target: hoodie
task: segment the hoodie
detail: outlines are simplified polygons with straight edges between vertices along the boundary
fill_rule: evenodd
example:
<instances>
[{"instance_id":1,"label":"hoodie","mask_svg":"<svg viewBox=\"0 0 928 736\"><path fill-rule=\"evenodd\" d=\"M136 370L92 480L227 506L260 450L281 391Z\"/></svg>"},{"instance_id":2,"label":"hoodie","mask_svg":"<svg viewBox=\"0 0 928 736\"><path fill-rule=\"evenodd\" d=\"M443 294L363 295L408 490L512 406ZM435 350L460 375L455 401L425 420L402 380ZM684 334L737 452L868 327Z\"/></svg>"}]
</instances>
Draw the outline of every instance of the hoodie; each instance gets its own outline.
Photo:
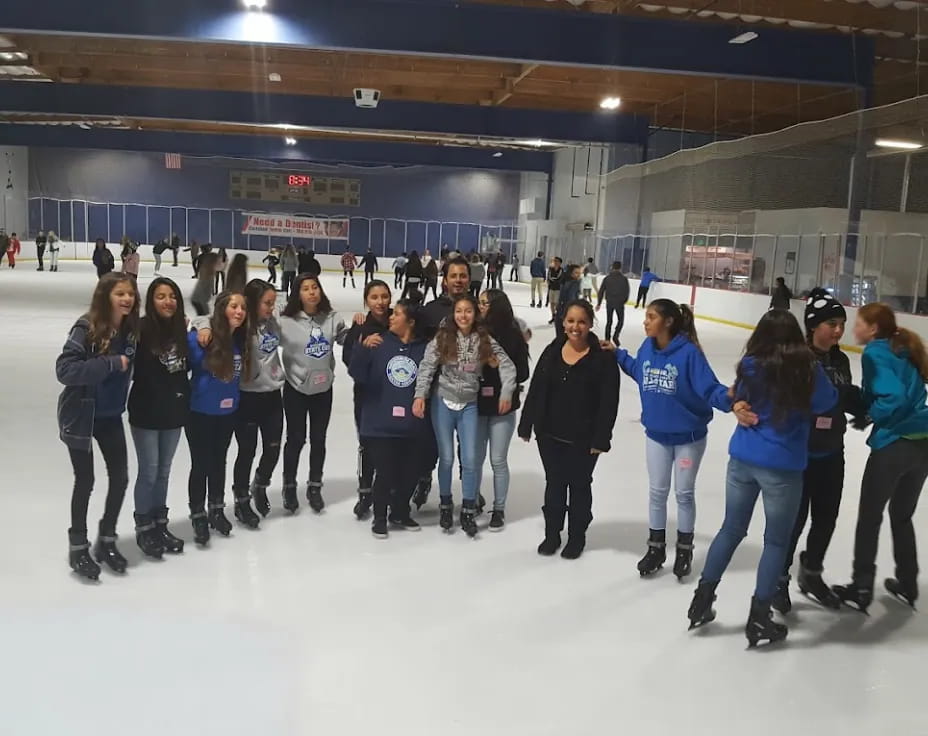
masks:
<instances>
[{"instance_id":1,"label":"hoodie","mask_svg":"<svg viewBox=\"0 0 928 736\"><path fill-rule=\"evenodd\" d=\"M729 444L729 453L731 457L746 463L768 469L790 471L803 471L807 465L811 415L821 415L831 410L838 402L838 393L820 365L816 365L814 388L809 412L793 411L781 422L776 423L773 416L774 412L765 385L765 377L757 375L755 360L747 355L741 362L744 379L736 385L735 400L746 400L760 420L754 427L737 426Z\"/></svg>"},{"instance_id":2,"label":"hoodie","mask_svg":"<svg viewBox=\"0 0 928 736\"><path fill-rule=\"evenodd\" d=\"M228 415L237 411L240 395L240 381L242 370L242 357L238 345L233 347L233 376L231 381L224 381L212 374L205 365L206 351L198 345L196 332L192 331L188 333L188 350L189 362L192 373L191 380L191 394L190 409L194 412L207 415Z\"/></svg>"},{"instance_id":3,"label":"hoodie","mask_svg":"<svg viewBox=\"0 0 928 736\"><path fill-rule=\"evenodd\" d=\"M654 282L660 282L661 280L655 273L651 271L643 272L640 282L640 288L648 289Z\"/></svg>"},{"instance_id":4,"label":"hoodie","mask_svg":"<svg viewBox=\"0 0 928 736\"><path fill-rule=\"evenodd\" d=\"M241 381L240 390L251 393L264 393L281 390L284 382L284 373L279 354L281 328L277 318L273 316L265 322L259 322L251 343L249 379ZM197 331L211 328L211 317L204 315L190 319L190 327Z\"/></svg>"},{"instance_id":5,"label":"hoodie","mask_svg":"<svg viewBox=\"0 0 928 736\"><path fill-rule=\"evenodd\" d=\"M362 387L361 398L361 417L359 432L362 437L412 437L420 435L430 426L427 422L414 416L412 410L418 372L428 344L423 340L414 340L406 344L390 331L383 333L383 342L377 347L372 349L359 346L352 353L349 371L357 386Z\"/></svg>"},{"instance_id":6,"label":"hoodie","mask_svg":"<svg viewBox=\"0 0 928 736\"><path fill-rule=\"evenodd\" d=\"M323 393L331 389L334 381L335 359L333 351L336 343L342 341L347 333L347 326L343 318L336 312L311 316L302 311L292 317L282 316L279 320L284 373L287 381L295 390L307 395L313 395Z\"/></svg>"},{"instance_id":7,"label":"hoodie","mask_svg":"<svg viewBox=\"0 0 928 736\"><path fill-rule=\"evenodd\" d=\"M621 369L638 384L642 407L641 421L649 438L665 446L680 445L698 441L706 436L708 424L713 418L713 407L726 413L731 411L732 403L727 394L728 389L718 381L703 352L685 335L677 334L664 349L660 349L653 338L647 338L640 347L636 358L623 349L616 350L616 360Z\"/></svg>"},{"instance_id":8,"label":"hoodie","mask_svg":"<svg viewBox=\"0 0 928 736\"><path fill-rule=\"evenodd\" d=\"M128 399L129 422L131 426L151 430L165 430L183 427L187 421L190 403L190 387L187 361L179 352L173 342L165 349L155 353L152 345L146 343L143 336L137 351L132 387Z\"/></svg>"},{"instance_id":9,"label":"hoodie","mask_svg":"<svg viewBox=\"0 0 928 736\"><path fill-rule=\"evenodd\" d=\"M873 423L873 429L867 442L872 449L877 450L885 447L900 439L919 439L928 437L928 410L925 383L914 364L909 360L907 352L895 353L888 340L880 339L870 342L865 348L862 359L862 381L863 399Z\"/></svg>"},{"instance_id":10,"label":"hoodie","mask_svg":"<svg viewBox=\"0 0 928 736\"><path fill-rule=\"evenodd\" d=\"M452 363L440 363L437 347L437 338L430 340L419 369L415 394L416 398L427 398L431 392L435 374L439 372L436 394L448 402L468 404L477 400L480 389L481 366L479 359L479 348L480 338L476 331L465 336L459 330L456 335L457 339L457 360ZM516 367L507 354L494 339L489 338L493 357L497 358L501 384L500 399L511 400L516 386Z\"/></svg>"}]
</instances>

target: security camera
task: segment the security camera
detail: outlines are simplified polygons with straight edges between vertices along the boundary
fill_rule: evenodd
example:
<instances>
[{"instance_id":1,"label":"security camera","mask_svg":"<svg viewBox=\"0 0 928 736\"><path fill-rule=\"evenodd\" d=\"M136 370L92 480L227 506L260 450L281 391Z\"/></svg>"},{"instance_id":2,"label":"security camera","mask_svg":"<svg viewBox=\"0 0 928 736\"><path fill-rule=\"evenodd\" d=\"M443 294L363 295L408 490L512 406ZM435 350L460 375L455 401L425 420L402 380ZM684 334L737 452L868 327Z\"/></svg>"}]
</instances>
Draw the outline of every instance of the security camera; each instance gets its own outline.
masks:
<instances>
[{"instance_id":1,"label":"security camera","mask_svg":"<svg viewBox=\"0 0 928 736\"><path fill-rule=\"evenodd\" d=\"M366 108L370 109L377 108L381 97L380 90L365 88L355 88L354 93L355 105L360 108Z\"/></svg>"}]
</instances>

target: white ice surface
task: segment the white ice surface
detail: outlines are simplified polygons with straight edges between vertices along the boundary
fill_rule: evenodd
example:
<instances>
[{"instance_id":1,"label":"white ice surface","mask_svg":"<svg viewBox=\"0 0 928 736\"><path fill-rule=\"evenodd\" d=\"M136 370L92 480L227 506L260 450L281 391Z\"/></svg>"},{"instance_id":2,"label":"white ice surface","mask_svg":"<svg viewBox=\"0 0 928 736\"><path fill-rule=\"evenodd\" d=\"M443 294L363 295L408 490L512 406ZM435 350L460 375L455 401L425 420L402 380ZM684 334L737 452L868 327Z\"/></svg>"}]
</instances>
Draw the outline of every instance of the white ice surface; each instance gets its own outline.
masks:
<instances>
[{"instance_id":1,"label":"white ice surface","mask_svg":"<svg viewBox=\"0 0 928 736\"><path fill-rule=\"evenodd\" d=\"M511 450L512 485L504 534L481 533L477 541L438 533L434 496L421 514L424 531L378 541L351 514L355 496L355 444L349 380L339 363L325 477L326 513L284 516L279 508L279 468L272 492L273 512L256 533L236 526L230 539L215 537L207 551L194 547L186 511L187 446L180 441L169 490L174 531L188 540L187 552L159 563L142 560L132 533L132 481L120 519L121 547L131 564L124 579L105 572L96 586L75 580L65 564L71 472L66 449L56 436L54 360L73 321L87 306L95 278L89 263L62 262L60 273L38 273L25 261L14 271L0 271L3 470L0 581L0 734L158 734L445 734L773 734L928 734L925 664L928 620L879 594L869 616L823 611L796 594L789 641L774 650L746 652L743 631L762 534L761 510L719 589L718 622L697 633L687 633L685 616L695 580L680 586L667 569L654 579L640 580L635 568L647 538L647 482L636 388L625 380L612 452L602 459L595 473L594 514L587 551L578 562L540 558L542 473L535 447L515 441ZM699 480L696 571L722 518L727 441L733 425L730 416L716 415ZM829 582L844 582L849 574L859 481L867 453L862 434L850 432L844 506L827 562ZM748 332L700 321L701 340L721 380L728 381ZM536 330L531 352L537 356L551 336L545 310L530 310L525 286L511 290L518 312ZM337 274L323 275L336 309L352 311L361 307L360 291L342 290ZM97 455L98 489L91 500L90 528L101 514L106 474ZM628 309L625 343L637 346L641 313ZM888 524L883 528L879 573L892 573ZM164 268L189 292L193 283L187 268ZM915 522L924 536L926 515L922 507ZM130 479L136 473L130 439ZM486 471L484 494L492 495Z\"/></svg>"}]
</instances>

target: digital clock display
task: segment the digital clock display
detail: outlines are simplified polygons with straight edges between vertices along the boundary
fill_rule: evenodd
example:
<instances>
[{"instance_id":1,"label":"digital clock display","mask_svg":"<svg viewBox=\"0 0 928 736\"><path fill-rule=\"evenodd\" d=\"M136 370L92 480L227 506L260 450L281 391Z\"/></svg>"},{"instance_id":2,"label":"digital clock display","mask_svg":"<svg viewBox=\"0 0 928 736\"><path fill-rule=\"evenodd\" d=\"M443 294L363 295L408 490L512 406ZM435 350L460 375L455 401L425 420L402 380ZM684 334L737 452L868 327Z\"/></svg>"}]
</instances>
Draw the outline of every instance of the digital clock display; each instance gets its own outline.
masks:
<instances>
[{"instance_id":1,"label":"digital clock display","mask_svg":"<svg viewBox=\"0 0 928 736\"><path fill-rule=\"evenodd\" d=\"M288 176L288 185L292 187L307 187L312 185L313 177L309 175L297 174L292 174Z\"/></svg>"}]
</instances>

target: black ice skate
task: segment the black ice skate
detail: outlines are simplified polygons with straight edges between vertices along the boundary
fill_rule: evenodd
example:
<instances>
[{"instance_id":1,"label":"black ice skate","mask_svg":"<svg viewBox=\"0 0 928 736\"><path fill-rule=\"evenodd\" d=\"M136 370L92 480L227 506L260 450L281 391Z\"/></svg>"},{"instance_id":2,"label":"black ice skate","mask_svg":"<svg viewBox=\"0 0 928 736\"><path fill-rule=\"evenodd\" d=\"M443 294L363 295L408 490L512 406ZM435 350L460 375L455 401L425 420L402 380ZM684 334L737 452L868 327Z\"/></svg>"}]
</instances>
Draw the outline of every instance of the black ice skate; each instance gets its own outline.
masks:
<instances>
[{"instance_id":1,"label":"black ice skate","mask_svg":"<svg viewBox=\"0 0 928 736\"><path fill-rule=\"evenodd\" d=\"M453 529L453 511L454 509L452 501L442 501L439 508L440 517L439 518L439 525L442 530L446 532L451 532Z\"/></svg>"},{"instance_id":2,"label":"black ice skate","mask_svg":"<svg viewBox=\"0 0 928 736\"><path fill-rule=\"evenodd\" d=\"M430 492L432 484L432 480L431 475L419 479L413 494L412 501L416 506L417 510L421 508L427 502Z\"/></svg>"},{"instance_id":3,"label":"black ice skate","mask_svg":"<svg viewBox=\"0 0 928 736\"><path fill-rule=\"evenodd\" d=\"M310 507L314 512L318 514L322 512L325 506L324 500L322 496L322 483L310 481L307 485L306 494L307 500Z\"/></svg>"},{"instance_id":4,"label":"black ice skate","mask_svg":"<svg viewBox=\"0 0 928 736\"><path fill-rule=\"evenodd\" d=\"M368 515L372 506L372 492L368 489L359 490L358 499L354 507L353 512L356 517L359 521L364 520Z\"/></svg>"},{"instance_id":5,"label":"black ice skate","mask_svg":"<svg viewBox=\"0 0 928 736\"><path fill-rule=\"evenodd\" d=\"M478 530L476 522L476 512L474 502L465 500L460 514L460 525L463 531L471 538L475 538L477 534Z\"/></svg>"},{"instance_id":6,"label":"black ice skate","mask_svg":"<svg viewBox=\"0 0 928 736\"><path fill-rule=\"evenodd\" d=\"M895 578L887 578L884 582L884 586L887 591L898 600L909 606L914 610L916 601L918 597L918 589L916 583L906 584Z\"/></svg>"},{"instance_id":7,"label":"black ice skate","mask_svg":"<svg viewBox=\"0 0 928 736\"><path fill-rule=\"evenodd\" d=\"M658 530L650 529L649 534L648 547L645 555L638 563L637 567L639 574L643 577L651 576L663 567L666 560L665 530Z\"/></svg>"},{"instance_id":8,"label":"black ice skate","mask_svg":"<svg viewBox=\"0 0 928 736\"><path fill-rule=\"evenodd\" d=\"M165 552L172 554L179 554L183 552L184 548L184 540L174 535L169 531L168 524L168 507L163 507L155 511L155 519L156 527L160 535Z\"/></svg>"},{"instance_id":9,"label":"black ice skate","mask_svg":"<svg viewBox=\"0 0 928 736\"><path fill-rule=\"evenodd\" d=\"M296 483L284 483L282 494L282 504L284 509L292 514L297 511L299 507L299 503L297 495L297 488Z\"/></svg>"},{"instance_id":10,"label":"black ice skate","mask_svg":"<svg viewBox=\"0 0 928 736\"><path fill-rule=\"evenodd\" d=\"M210 539L210 534L207 514L203 511L191 513L190 518L193 527L195 544L202 546L207 545Z\"/></svg>"},{"instance_id":11,"label":"black ice skate","mask_svg":"<svg viewBox=\"0 0 928 736\"><path fill-rule=\"evenodd\" d=\"M247 491L243 494L239 495L239 491L235 490L234 515L236 520L250 529L258 529L261 520L251 507L251 499L250 495Z\"/></svg>"},{"instance_id":12,"label":"black ice skate","mask_svg":"<svg viewBox=\"0 0 928 736\"><path fill-rule=\"evenodd\" d=\"M846 585L838 585L831 587L834 593L842 603L863 613L867 614L868 609L872 602L873 598L873 585L862 583L852 582Z\"/></svg>"},{"instance_id":13,"label":"black ice skate","mask_svg":"<svg viewBox=\"0 0 928 736\"><path fill-rule=\"evenodd\" d=\"M136 513L134 516L135 520L136 540L139 547L145 556L161 560L165 551L160 532L152 518L147 514L140 514Z\"/></svg>"},{"instance_id":14,"label":"black ice skate","mask_svg":"<svg viewBox=\"0 0 928 736\"><path fill-rule=\"evenodd\" d=\"M700 581L694 594L694 596L688 611L688 617L690 621L689 629L691 630L712 622L717 616L712 604L716 601L716 590L718 583L712 583Z\"/></svg>"},{"instance_id":15,"label":"black ice skate","mask_svg":"<svg viewBox=\"0 0 928 736\"><path fill-rule=\"evenodd\" d=\"M476 505L476 516L481 516L484 512L486 504L486 501L482 494L478 494Z\"/></svg>"},{"instance_id":16,"label":"black ice skate","mask_svg":"<svg viewBox=\"0 0 928 736\"><path fill-rule=\"evenodd\" d=\"M379 539L387 539L389 535L388 532L387 522L386 518L380 517L374 519L372 526L372 532L373 536Z\"/></svg>"},{"instance_id":17,"label":"black ice skate","mask_svg":"<svg viewBox=\"0 0 928 736\"><path fill-rule=\"evenodd\" d=\"M72 570L82 577L94 581L98 581L101 570L100 566L94 561L89 552L90 546L89 542L85 541L70 544L69 549L69 564Z\"/></svg>"},{"instance_id":18,"label":"black ice skate","mask_svg":"<svg viewBox=\"0 0 928 736\"><path fill-rule=\"evenodd\" d=\"M786 639L789 629L784 625L774 622L772 616L771 606L769 602L762 602L752 597L750 613L745 629L745 633L749 648L755 648L760 641L766 641L772 644Z\"/></svg>"},{"instance_id":19,"label":"black ice skate","mask_svg":"<svg viewBox=\"0 0 928 736\"><path fill-rule=\"evenodd\" d=\"M229 536L232 530L232 524L225 515L224 510L225 505L221 502L216 504L210 504L208 514L208 521L209 527L221 534L223 536Z\"/></svg>"},{"instance_id":20,"label":"black ice skate","mask_svg":"<svg viewBox=\"0 0 928 736\"><path fill-rule=\"evenodd\" d=\"M391 514L388 519L391 526L407 531L417 532L421 530L421 526L412 517L408 515L404 517L398 517Z\"/></svg>"},{"instance_id":21,"label":"black ice skate","mask_svg":"<svg viewBox=\"0 0 928 736\"><path fill-rule=\"evenodd\" d=\"M808 569L805 564L805 553L800 556L800 569L797 579L799 589L802 594L814 600L824 607L835 610L840 609L841 601L828 585L823 582L821 570L816 571Z\"/></svg>"},{"instance_id":22,"label":"black ice skate","mask_svg":"<svg viewBox=\"0 0 928 736\"><path fill-rule=\"evenodd\" d=\"M676 548L676 555L673 570L674 575L681 581L691 574L692 568L693 551L694 547L693 541L694 533L688 533L678 532Z\"/></svg>"},{"instance_id":23,"label":"black ice skate","mask_svg":"<svg viewBox=\"0 0 928 736\"><path fill-rule=\"evenodd\" d=\"M792 608L792 604L789 592L790 576L786 575L779 578L777 588L771 603L773 609L783 615L789 614Z\"/></svg>"},{"instance_id":24,"label":"black ice skate","mask_svg":"<svg viewBox=\"0 0 928 736\"><path fill-rule=\"evenodd\" d=\"M109 535L100 534L93 548L93 555L98 563L105 564L114 572L120 574L125 573L128 566L127 560L119 551L116 546L117 538L115 534Z\"/></svg>"},{"instance_id":25,"label":"black ice skate","mask_svg":"<svg viewBox=\"0 0 928 736\"><path fill-rule=\"evenodd\" d=\"M270 511L270 505L267 494L268 484L259 482L257 478L252 483L250 487L250 493L255 505L255 509L260 513L262 517L266 517Z\"/></svg>"}]
</instances>

